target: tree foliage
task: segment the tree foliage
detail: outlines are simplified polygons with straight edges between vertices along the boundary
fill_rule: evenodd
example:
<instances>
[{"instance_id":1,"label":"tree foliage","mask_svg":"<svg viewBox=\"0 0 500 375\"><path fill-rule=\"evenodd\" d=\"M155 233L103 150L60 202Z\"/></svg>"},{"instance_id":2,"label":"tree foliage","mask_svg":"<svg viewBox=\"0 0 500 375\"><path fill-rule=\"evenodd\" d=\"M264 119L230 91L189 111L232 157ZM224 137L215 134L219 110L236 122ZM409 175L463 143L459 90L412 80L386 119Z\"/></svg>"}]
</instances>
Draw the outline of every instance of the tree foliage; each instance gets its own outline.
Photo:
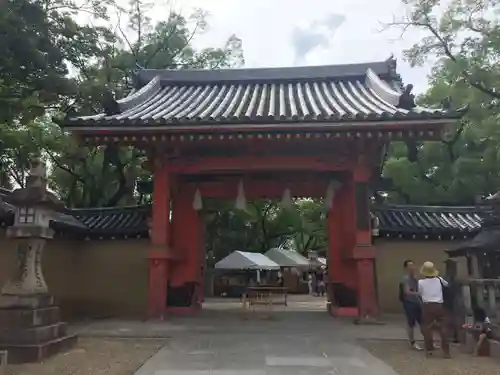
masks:
<instances>
[{"instance_id":1,"label":"tree foliage","mask_svg":"<svg viewBox=\"0 0 500 375\"><path fill-rule=\"evenodd\" d=\"M190 18L171 12L164 21L154 25L148 16L149 4L142 0L132 0L126 10L110 1L46 0L10 0L0 4L0 45L6 52L0 58L0 117L1 131L0 182L3 186L23 185L28 161L34 153L42 153L52 166L51 186L69 206L81 207L122 205L136 202L136 182L147 177L147 172L142 168L145 157L137 150L113 147L77 148L71 138L48 120L52 116L71 110L83 115L101 112L101 99L109 92L118 97L123 97L134 87L133 73L136 68L215 68L242 64L241 41L233 35L222 48L195 49L191 43L207 24L203 12L197 10ZM76 16L83 13L91 14L91 22L85 25L76 22ZM117 23L111 22L111 14L117 14Z\"/></svg>"},{"instance_id":2,"label":"tree foliage","mask_svg":"<svg viewBox=\"0 0 500 375\"><path fill-rule=\"evenodd\" d=\"M383 172L394 181L394 188L389 196L392 201L420 204L450 204L469 205L474 203L477 196L495 193L500 187L499 132L498 121L500 106L500 72L499 68L500 46L500 25L498 21L499 2L488 0L452 0L444 7L438 0L404 0L409 7L409 15L401 20L395 20L391 25L405 30L415 28L428 34L404 53L412 67L436 60L429 78L430 88L419 100L421 105L449 108L457 108L468 104L469 110L464 118L452 125L442 141L411 144L393 144Z\"/></svg>"},{"instance_id":3,"label":"tree foliage","mask_svg":"<svg viewBox=\"0 0 500 375\"><path fill-rule=\"evenodd\" d=\"M279 247L290 249L298 252L306 256L309 250L314 250L322 253L326 250L327 237L325 227L325 213L321 202L310 199L301 199L294 201L290 207L285 207L279 202L271 200L256 200L248 202L246 210L242 211L234 208L234 202L228 201L208 201L205 208L206 230L206 248L209 261L216 261L226 256L235 250L263 253L272 248Z\"/></svg>"},{"instance_id":4,"label":"tree foliage","mask_svg":"<svg viewBox=\"0 0 500 375\"><path fill-rule=\"evenodd\" d=\"M26 0L8 0L0 3L0 46L3 51L0 62L0 183L5 187L24 184L24 177L29 160L33 154L40 152L40 145L33 137L40 132L46 121L40 121L47 113L59 111L77 95L78 89L77 81L71 76L69 67L78 67L82 61L89 61L99 54L99 41L106 33L106 29L101 27L92 27L78 24L73 17L78 10L92 13L97 18L105 19L107 1L78 3L72 0L46 0L42 1Z\"/></svg>"},{"instance_id":5,"label":"tree foliage","mask_svg":"<svg viewBox=\"0 0 500 375\"><path fill-rule=\"evenodd\" d=\"M195 49L192 41L208 27L205 12L198 10L188 17L174 12L167 14L162 22L154 23L149 16L154 6L146 0L132 0L125 6L115 4L112 0L6 0L0 3L0 44L3 52L0 61L0 185L7 187L23 185L29 159L40 152L51 164L50 187L71 207L114 206L138 203L137 183L151 178L143 166L145 158L141 152L127 147L106 146L94 148L77 147L73 140L51 121L52 116L62 116L69 110L85 115L100 112L102 97L111 93L118 98L127 95L135 84L133 72L139 68L221 68L241 65L243 61L241 41L233 35L219 48ZM388 196L389 201L419 204L473 204L477 196L495 193L500 188L500 133L498 123L500 112L500 28L497 16L500 2L493 0L452 0L443 5L439 0L403 0L410 10L407 16L390 24L405 30L412 28L426 32L426 36L405 52L405 57L414 66L433 61L429 90L417 100L423 106L457 108L467 104L470 108L465 117L453 124L441 142L413 142L392 144L382 173L394 181ZM207 203L207 250L216 259L236 249L261 252L276 246L291 247L304 254L309 250L326 249L325 213L320 200L296 200L288 209L271 200L250 201L246 211L234 210L232 202ZM77 22L77 14L88 13L91 21L85 24Z\"/></svg>"},{"instance_id":6,"label":"tree foliage","mask_svg":"<svg viewBox=\"0 0 500 375\"><path fill-rule=\"evenodd\" d=\"M118 206L138 203L137 182L149 179L149 172L143 168L145 156L134 148L105 146L93 148L82 147L50 120L54 116L62 116L70 110L82 115L94 114L101 111L101 99L110 92L116 97L123 97L135 86L133 71L139 68L165 69L204 68L213 69L243 65L241 42L236 36L231 36L221 48L194 49L192 41L208 27L204 12L198 9L189 18L171 11L162 22L152 23L150 16L153 5L144 0L132 0L123 8L109 0L102 1L74 0L9 0L0 4L0 46L4 52L0 58L0 184L5 187L23 186L30 158L41 153L51 165L50 186L70 207ZM324 228L315 224L318 220L313 201L296 201L291 208L283 208L279 203L269 200L256 200L248 203L247 211L238 211L228 202L209 202L207 218L207 246L209 254L219 258L236 249L264 252L272 247L292 247L302 252L323 245ZM77 16L83 13L90 15L90 21L87 25L77 22Z\"/></svg>"}]
</instances>

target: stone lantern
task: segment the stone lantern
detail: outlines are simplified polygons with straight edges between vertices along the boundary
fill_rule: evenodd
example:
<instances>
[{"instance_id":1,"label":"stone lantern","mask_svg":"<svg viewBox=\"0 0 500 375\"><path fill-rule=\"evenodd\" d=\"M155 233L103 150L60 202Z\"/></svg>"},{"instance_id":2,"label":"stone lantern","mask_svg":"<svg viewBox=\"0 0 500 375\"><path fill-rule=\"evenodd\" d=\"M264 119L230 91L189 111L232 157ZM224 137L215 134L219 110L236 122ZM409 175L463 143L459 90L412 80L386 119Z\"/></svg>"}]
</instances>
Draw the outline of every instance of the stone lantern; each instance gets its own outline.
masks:
<instances>
[{"instance_id":1,"label":"stone lantern","mask_svg":"<svg viewBox=\"0 0 500 375\"><path fill-rule=\"evenodd\" d=\"M75 342L76 336L66 334L66 325L59 321L60 312L48 290L43 274L42 265L42 252L46 241L53 238L55 232L49 226L58 211L64 208L64 204L52 193L47 190L46 168L39 158L32 160L29 175L26 180L26 187L17 189L4 199L15 208L15 217L13 226L7 228L7 236L15 241L17 253L17 266L11 278L2 288L0 294L0 349L7 349L9 362L17 363L39 361L49 353L53 353Z\"/></svg>"},{"instance_id":2,"label":"stone lantern","mask_svg":"<svg viewBox=\"0 0 500 375\"><path fill-rule=\"evenodd\" d=\"M49 226L57 210L64 208L63 203L53 194L46 190L46 176L45 165L36 158L32 163L29 175L26 180L26 187L16 190L4 200L16 207L14 224L7 229L7 236L17 241L18 267L12 278L1 290L0 306L6 306L10 305L37 308L52 303L43 274L41 264L42 251L46 241L53 238L54 232Z\"/></svg>"}]
</instances>

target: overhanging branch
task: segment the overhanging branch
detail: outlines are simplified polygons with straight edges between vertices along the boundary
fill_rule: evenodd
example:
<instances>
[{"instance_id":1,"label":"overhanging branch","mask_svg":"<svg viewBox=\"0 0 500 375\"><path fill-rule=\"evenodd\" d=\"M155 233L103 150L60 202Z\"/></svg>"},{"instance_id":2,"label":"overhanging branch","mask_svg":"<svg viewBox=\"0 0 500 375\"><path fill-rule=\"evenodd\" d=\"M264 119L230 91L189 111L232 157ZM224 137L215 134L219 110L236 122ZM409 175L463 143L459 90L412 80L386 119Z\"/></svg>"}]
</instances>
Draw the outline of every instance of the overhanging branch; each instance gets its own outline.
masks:
<instances>
[{"instance_id":1,"label":"overhanging branch","mask_svg":"<svg viewBox=\"0 0 500 375\"><path fill-rule=\"evenodd\" d=\"M389 27L396 26L403 27L402 35L411 27L417 27L425 29L431 33L436 39L438 43L436 47L441 48L445 56L458 65L458 60L452 51L449 40L445 37L441 35L435 26L433 26L428 14L422 14L423 21L418 21L407 19L407 18L403 21L394 21L386 25ZM500 93L496 92L495 89L489 88L485 83L473 79L468 71L463 69L461 72L462 77L470 86L491 97L496 99L500 99Z\"/></svg>"}]
</instances>

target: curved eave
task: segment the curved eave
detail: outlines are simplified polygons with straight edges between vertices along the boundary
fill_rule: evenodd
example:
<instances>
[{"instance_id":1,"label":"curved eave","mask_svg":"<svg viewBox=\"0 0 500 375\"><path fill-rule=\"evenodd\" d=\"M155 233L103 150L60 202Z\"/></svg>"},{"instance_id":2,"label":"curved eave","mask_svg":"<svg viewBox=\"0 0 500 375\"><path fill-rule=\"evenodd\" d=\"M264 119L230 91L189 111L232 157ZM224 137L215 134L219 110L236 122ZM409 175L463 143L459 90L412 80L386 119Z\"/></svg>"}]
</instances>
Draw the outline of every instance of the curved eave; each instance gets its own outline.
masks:
<instances>
[{"instance_id":1,"label":"curved eave","mask_svg":"<svg viewBox=\"0 0 500 375\"><path fill-rule=\"evenodd\" d=\"M126 130L141 128L159 128L163 127L180 128L214 127L271 126L279 127L308 125L323 126L345 126L362 124L371 125L378 122L453 121L463 116L463 111L445 111L437 109L414 107L412 96L408 92L402 93L391 86L391 80L384 79L383 75L373 70L377 65L362 64L354 68L356 75L351 76L353 66L333 67L317 67L309 69L273 69L233 71L189 71L147 72L151 79L144 87L116 103L119 109L118 113L69 118L59 121L60 126L73 130L122 128ZM239 79L234 81L228 80L229 76ZM289 80L293 76L297 79Z\"/></svg>"},{"instance_id":2,"label":"curved eave","mask_svg":"<svg viewBox=\"0 0 500 375\"><path fill-rule=\"evenodd\" d=\"M56 121L61 127L70 129L75 128L126 128L153 127L161 128L165 126L177 126L181 127L185 126L222 125L275 125L278 127L281 125L289 125L312 124L316 125L339 124L354 124L365 123L369 125L376 122L419 121L423 122L435 120L450 121L454 121L462 117L463 113L458 111L450 112L445 112L437 110L430 112L409 112L406 114L400 113L394 114L386 113L365 115L361 114L354 116L349 115L324 117L320 116L315 117L311 116L292 118L268 117L262 117L226 118L222 117L209 119L190 118L172 119L121 119L91 118L87 119L77 118Z\"/></svg>"}]
</instances>

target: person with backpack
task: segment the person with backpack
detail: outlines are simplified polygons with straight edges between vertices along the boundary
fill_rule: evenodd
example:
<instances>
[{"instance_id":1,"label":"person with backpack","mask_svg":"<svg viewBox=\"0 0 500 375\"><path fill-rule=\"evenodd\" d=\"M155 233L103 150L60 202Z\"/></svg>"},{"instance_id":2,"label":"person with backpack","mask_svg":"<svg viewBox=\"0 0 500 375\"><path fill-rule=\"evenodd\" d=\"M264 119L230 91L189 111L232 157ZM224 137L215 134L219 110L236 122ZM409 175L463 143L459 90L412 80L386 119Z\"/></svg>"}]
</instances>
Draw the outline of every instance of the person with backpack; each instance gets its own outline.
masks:
<instances>
[{"instance_id":1,"label":"person with backpack","mask_svg":"<svg viewBox=\"0 0 500 375\"><path fill-rule=\"evenodd\" d=\"M413 260L405 260L403 265L406 272L399 285L399 299L402 303L407 322L407 333L411 348L421 351L423 349L416 343L414 335L414 329L417 323L422 331L421 320L422 322L422 312L420 296L418 292L418 281L415 276L415 266Z\"/></svg>"},{"instance_id":2,"label":"person with backpack","mask_svg":"<svg viewBox=\"0 0 500 375\"><path fill-rule=\"evenodd\" d=\"M439 276L439 273L432 262L428 261L423 263L419 273L425 278L418 280L418 289L422 302L422 328L424 339L426 355L431 355L434 348L433 341L433 328L437 327L439 331L441 339L441 349L445 358L450 358L450 351L447 333L447 313L444 306L445 302L449 303L449 283Z\"/></svg>"}]
</instances>

